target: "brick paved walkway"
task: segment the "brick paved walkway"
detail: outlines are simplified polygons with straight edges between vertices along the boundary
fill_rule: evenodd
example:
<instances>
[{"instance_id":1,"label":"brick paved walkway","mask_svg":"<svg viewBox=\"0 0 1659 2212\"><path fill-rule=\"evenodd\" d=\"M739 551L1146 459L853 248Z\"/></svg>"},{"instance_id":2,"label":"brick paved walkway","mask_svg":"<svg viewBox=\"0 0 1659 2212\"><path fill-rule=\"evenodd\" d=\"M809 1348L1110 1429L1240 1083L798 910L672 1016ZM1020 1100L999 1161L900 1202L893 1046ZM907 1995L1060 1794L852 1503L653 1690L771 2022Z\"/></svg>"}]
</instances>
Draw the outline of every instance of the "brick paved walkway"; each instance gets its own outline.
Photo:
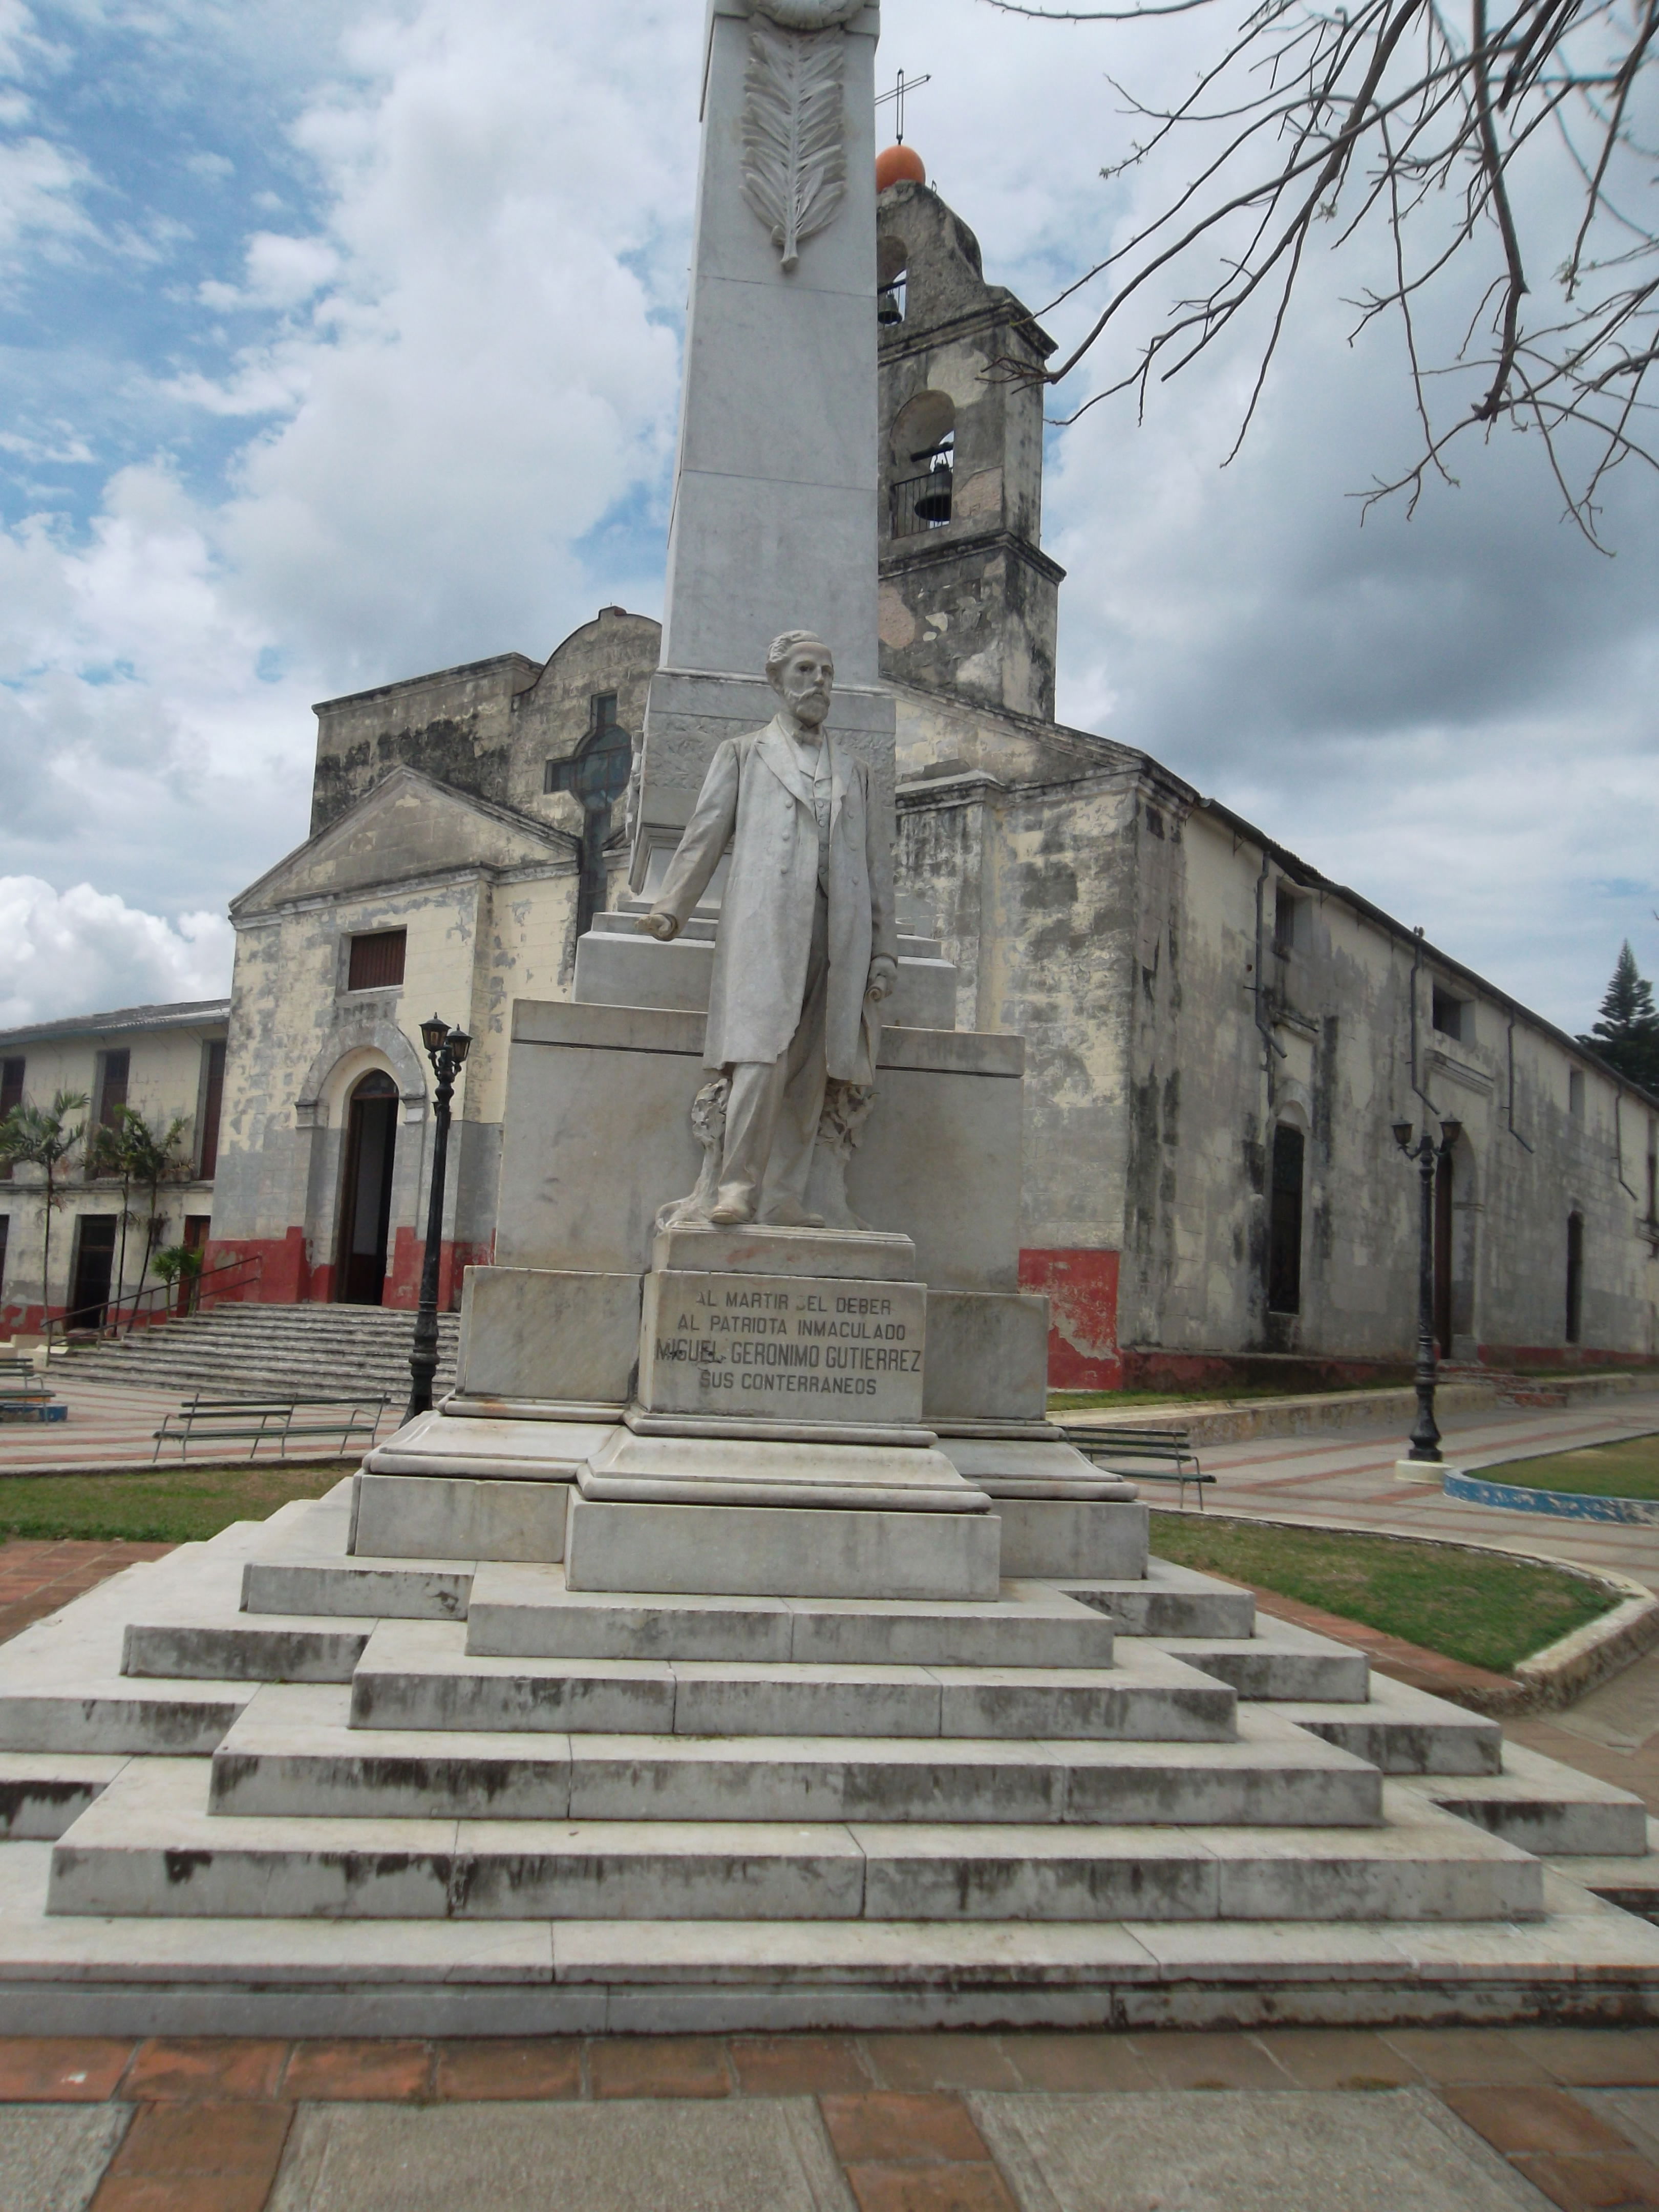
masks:
<instances>
[{"instance_id":1,"label":"brick paved walkway","mask_svg":"<svg viewBox=\"0 0 1659 2212\"><path fill-rule=\"evenodd\" d=\"M173 1547L163 1543L10 1539L0 1542L0 1643L82 1595L112 1574L138 1562L163 1557Z\"/></svg>"},{"instance_id":2,"label":"brick paved walkway","mask_svg":"<svg viewBox=\"0 0 1659 2212\"><path fill-rule=\"evenodd\" d=\"M1197 2094L1418 2090L1559 2208L1659 2207L1659 2167L1646 2127L1620 2118L1648 2102L1594 2094L1659 2088L1659 2030L1285 2030L1249 2033L1024 2033L524 2040L453 2043L0 2039L0 2129L6 2106L118 2105L131 2116L91 2196L91 2212L259 2212L269 2203L297 2111L308 2106L619 2103L639 2111L655 2100L812 2099L859 2212L1018 2212L1030 2205L993 2154L965 2098L973 2092L1156 2097L1164 2105ZM566 2200L550 2172L531 2196L491 2197L487 2212L608 2212L604 2202ZM1291 2151L1309 2110L1306 2094L1254 2112L1270 2133L1282 2117ZM1231 2198L1181 2194L1186 2212L1231 2212ZM1103 2175L1093 2202L1109 2212L1128 2205ZM471 2212L485 2200L465 2191L449 2199L454 2212ZM708 2200L668 2192L659 2209ZM289 2184L284 2203L311 2203Z\"/></svg>"}]
</instances>

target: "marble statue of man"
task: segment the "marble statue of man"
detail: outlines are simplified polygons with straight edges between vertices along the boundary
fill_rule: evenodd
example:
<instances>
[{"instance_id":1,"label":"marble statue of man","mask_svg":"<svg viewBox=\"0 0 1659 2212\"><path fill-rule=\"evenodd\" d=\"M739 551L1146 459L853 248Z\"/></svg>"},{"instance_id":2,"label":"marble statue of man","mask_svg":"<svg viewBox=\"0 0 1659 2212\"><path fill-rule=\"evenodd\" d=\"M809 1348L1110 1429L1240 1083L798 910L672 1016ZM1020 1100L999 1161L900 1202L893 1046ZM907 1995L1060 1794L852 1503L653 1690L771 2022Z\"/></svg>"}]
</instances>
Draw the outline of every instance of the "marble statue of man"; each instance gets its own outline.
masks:
<instances>
[{"instance_id":1,"label":"marble statue of man","mask_svg":"<svg viewBox=\"0 0 1659 2212\"><path fill-rule=\"evenodd\" d=\"M691 914L729 844L732 856L717 933L704 1060L730 1078L716 1194L707 1218L717 1225L822 1226L805 1200L828 1079L872 1084L876 1007L897 982L890 838L864 761L824 729L835 673L830 649L810 632L789 631L773 642L765 669L781 706L767 727L722 741L714 754L696 805L644 927L666 943Z\"/></svg>"}]
</instances>

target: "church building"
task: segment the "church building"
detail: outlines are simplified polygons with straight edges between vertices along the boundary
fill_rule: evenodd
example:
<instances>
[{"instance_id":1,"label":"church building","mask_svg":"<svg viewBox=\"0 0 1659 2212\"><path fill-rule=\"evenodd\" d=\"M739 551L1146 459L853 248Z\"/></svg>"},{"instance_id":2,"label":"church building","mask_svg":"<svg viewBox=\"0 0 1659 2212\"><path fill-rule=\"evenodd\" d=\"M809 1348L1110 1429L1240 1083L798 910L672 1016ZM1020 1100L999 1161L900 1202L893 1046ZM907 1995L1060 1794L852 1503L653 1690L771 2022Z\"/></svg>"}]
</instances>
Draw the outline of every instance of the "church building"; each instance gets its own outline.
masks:
<instances>
[{"instance_id":1,"label":"church building","mask_svg":"<svg viewBox=\"0 0 1659 2212\"><path fill-rule=\"evenodd\" d=\"M1460 1125L1436 1191L1437 1328L1447 1355L1506 1365L1635 1363L1659 1354L1659 1103L1494 987L1141 752L1054 718L1061 569L1042 549L1042 390L994 366L1047 359L1053 343L1010 291L986 282L973 233L924 182L902 180L878 200L880 395L879 626L882 675L896 699L899 915L911 949L890 1020L907 1028L1018 1032L1025 1039L1025 1108L1018 1192L1022 1283L1052 1298L1051 1382L1109 1389L1241 1372L1334 1374L1409 1358L1416 1320L1418 1182L1394 1126ZM462 1268L495 1252L501 1136L514 1002L574 996L578 939L629 902L628 811L660 629L650 618L607 606L540 662L513 652L319 705L310 838L233 902L237 948L210 1189L210 1261L257 1261L260 1298L414 1305L433 1128L418 1024L434 1011L474 1039L457 1096L446 1205L441 1300L457 1303ZM0 1307L17 1316L32 1304L13 1286L33 1236L15 1230Z\"/></svg>"}]
</instances>

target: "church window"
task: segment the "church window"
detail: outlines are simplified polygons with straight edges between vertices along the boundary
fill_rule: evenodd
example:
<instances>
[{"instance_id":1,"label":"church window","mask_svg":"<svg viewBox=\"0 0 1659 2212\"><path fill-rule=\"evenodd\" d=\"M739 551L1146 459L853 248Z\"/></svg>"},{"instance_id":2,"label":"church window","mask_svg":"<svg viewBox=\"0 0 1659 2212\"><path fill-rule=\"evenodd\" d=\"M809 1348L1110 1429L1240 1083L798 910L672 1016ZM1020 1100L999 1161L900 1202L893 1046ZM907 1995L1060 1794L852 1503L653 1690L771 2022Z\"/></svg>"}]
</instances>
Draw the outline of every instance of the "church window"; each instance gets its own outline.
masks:
<instances>
[{"instance_id":1,"label":"church window","mask_svg":"<svg viewBox=\"0 0 1659 2212\"><path fill-rule=\"evenodd\" d=\"M216 1173L223 1095L227 1041L222 1039L207 1042L204 1046L201 1079L202 1097L198 1120L199 1140L197 1172L199 1180L212 1181Z\"/></svg>"},{"instance_id":2,"label":"church window","mask_svg":"<svg viewBox=\"0 0 1659 2212\"><path fill-rule=\"evenodd\" d=\"M347 988L353 991L402 987L404 978L407 930L398 929L355 935L350 938Z\"/></svg>"},{"instance_id":3,"label":"church window","mask_svg":"<svg viewBox=\"0 0 1659 2212\"><path fill-rule=\"evenodd\" d=\"M1305 938L1307 902L1281 883L1275 891L1273 951L1283 957L1301 948Z\"/></svg>"},{"instance_id":4,"label":"church window","mask_svg":"<svg viewBox=\"0 0 1659 2212\"><path fill-rule=\"evenodd\" d=\"M579 935L587 929L595 914L604 909L606 889L604 850L611 834L614 805L627 791L632 769L632 738L617 719L617 694L609 692L594 696L591 701L589 726L574 754L565 759L548 759L544 771L544 792L569 791L580 799L584 811L577 924Z\"/></svg>"},{"instance_id":5,"label":"church window","mask_svg":"<svg viewBox=\"0 0 1659 2212\"><path fill-rule=\"evenodd\" d=\"M0 1120L3 1120L22 1101L27 1060L19 1055L0 1060ZM10 1162L0 1162L0 1179L11 1180L12 1169Z\"/></svg>"},{"instance_id":6,"label":"church window","mask_svg":"<svg viewBox=\"0 0 1659 2212\"><path fill-rule=\"evenodd\" d=\"M1577 1346L1582 1338L1584 1253L1583 1218L1578 1212L1570 1214L1567 1225L1567 1252L1565 1312L1565 1341Z\"/></svg>"},{"instance_id":7,"label":"church window","mask_svg":"<svg viewBox=\"0 0 1659 2212\"><path fill-rule=\"evenodd\" d=\"M1441 986L1433 987L1431 1003L1431 1024L1436 1031L1455 1041L1472 1042L1472 1007L1469 1002L1459 999Z\"/></svg>"},{"instance_id":8,"label":"church window","mask_svg":"<svg viewBox=\"0 0 1659 2212\"><path fill-rule=\"evenodd\" d=\"M1650 1224L1659 1219L1659 1123L1649 1122L1646 1166L1647 1203L1646 1218Z\"/></svg>"},{"instance_id":9,"label":"church window","mask_svg":"<svg viewBox=\"0 0 1659 2212\"><path fill-rule=\"evenodd\" d=\"M1568 1104L1570 1115L1574 1118L1583 1120L1585 1109L1585 1081L1583 1071L1575 1068L1570 1070L1568 1080Z\"/></svg>"},{"instance_id":10,"label":"church window","mask_svg":"<svg viewBox=\"0 0 1659 2212\"><path fill-rule=\"evenodd\" d=\"M98 1126L112 1129L119 1124L121 1110L127 1103L130 1073L131 1054L129 1048L116 1048L99 1054L96 1094L95 1121Z\"/></svg>"},{"instance_id":11,"label":"church window","mask_svg":"<svg viewBox=\"0 0 1659 2212\"><path fill-rule=\"evenodd\" d=\"M1292 1315L1300 1313L1304 1180L1305 1142L1302 1130L1282 1122L1273 1131L1269 1213L1267 1304L1270 1311Z\"/></svg>"},{"instance_id":12,"label":"church window","mask_svg":"<svg viewBox=\"0 0 1659 2212\"><path fill-rule=\"evenodd\" d=\"M915 396L897 413L891 434L893 477L890 492L890 533L896 538L940 527L951 520L954 468L955 406L947 393L928 391Z\"/></svg>"}]
</instances>

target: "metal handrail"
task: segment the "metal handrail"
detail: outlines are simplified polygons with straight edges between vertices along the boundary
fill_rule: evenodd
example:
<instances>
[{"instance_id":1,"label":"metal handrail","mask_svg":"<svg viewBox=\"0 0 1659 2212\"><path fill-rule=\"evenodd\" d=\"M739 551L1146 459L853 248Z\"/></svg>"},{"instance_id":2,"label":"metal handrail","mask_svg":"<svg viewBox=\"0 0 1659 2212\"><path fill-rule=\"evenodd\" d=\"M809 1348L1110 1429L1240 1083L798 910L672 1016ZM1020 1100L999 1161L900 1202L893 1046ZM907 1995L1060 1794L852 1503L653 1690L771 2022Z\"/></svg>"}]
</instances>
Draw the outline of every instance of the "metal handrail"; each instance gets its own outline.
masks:
<instances>
[{"instance_id":1,"label":"metal handrail","mask_svg":"<svg viewBox=\"0 0 1659 2212\"><path fill-rule=\"evenodd\" d=\"M172 1310L181 1286L176 1282L171 1285L158 1283L104 1303L103 1317L94 1333L103 1339L126 1338L141 1322L147 1326L173 1317ZM185 1314L204 1310L203 1287L214 1279L252 1269L251 1281L258 1282L262 1275L264 1255L257 1254L222 1261L191 1279ZM61 1316L46 1316L44 1334L49 1349L57 1334L69 1334L70 1316L67 1311ZM206 1303L216 1303L233 1286L221 1282ZM118 1317L123 1308L132 1307L124 1324Z\"/></svg>"}]
</instances>

